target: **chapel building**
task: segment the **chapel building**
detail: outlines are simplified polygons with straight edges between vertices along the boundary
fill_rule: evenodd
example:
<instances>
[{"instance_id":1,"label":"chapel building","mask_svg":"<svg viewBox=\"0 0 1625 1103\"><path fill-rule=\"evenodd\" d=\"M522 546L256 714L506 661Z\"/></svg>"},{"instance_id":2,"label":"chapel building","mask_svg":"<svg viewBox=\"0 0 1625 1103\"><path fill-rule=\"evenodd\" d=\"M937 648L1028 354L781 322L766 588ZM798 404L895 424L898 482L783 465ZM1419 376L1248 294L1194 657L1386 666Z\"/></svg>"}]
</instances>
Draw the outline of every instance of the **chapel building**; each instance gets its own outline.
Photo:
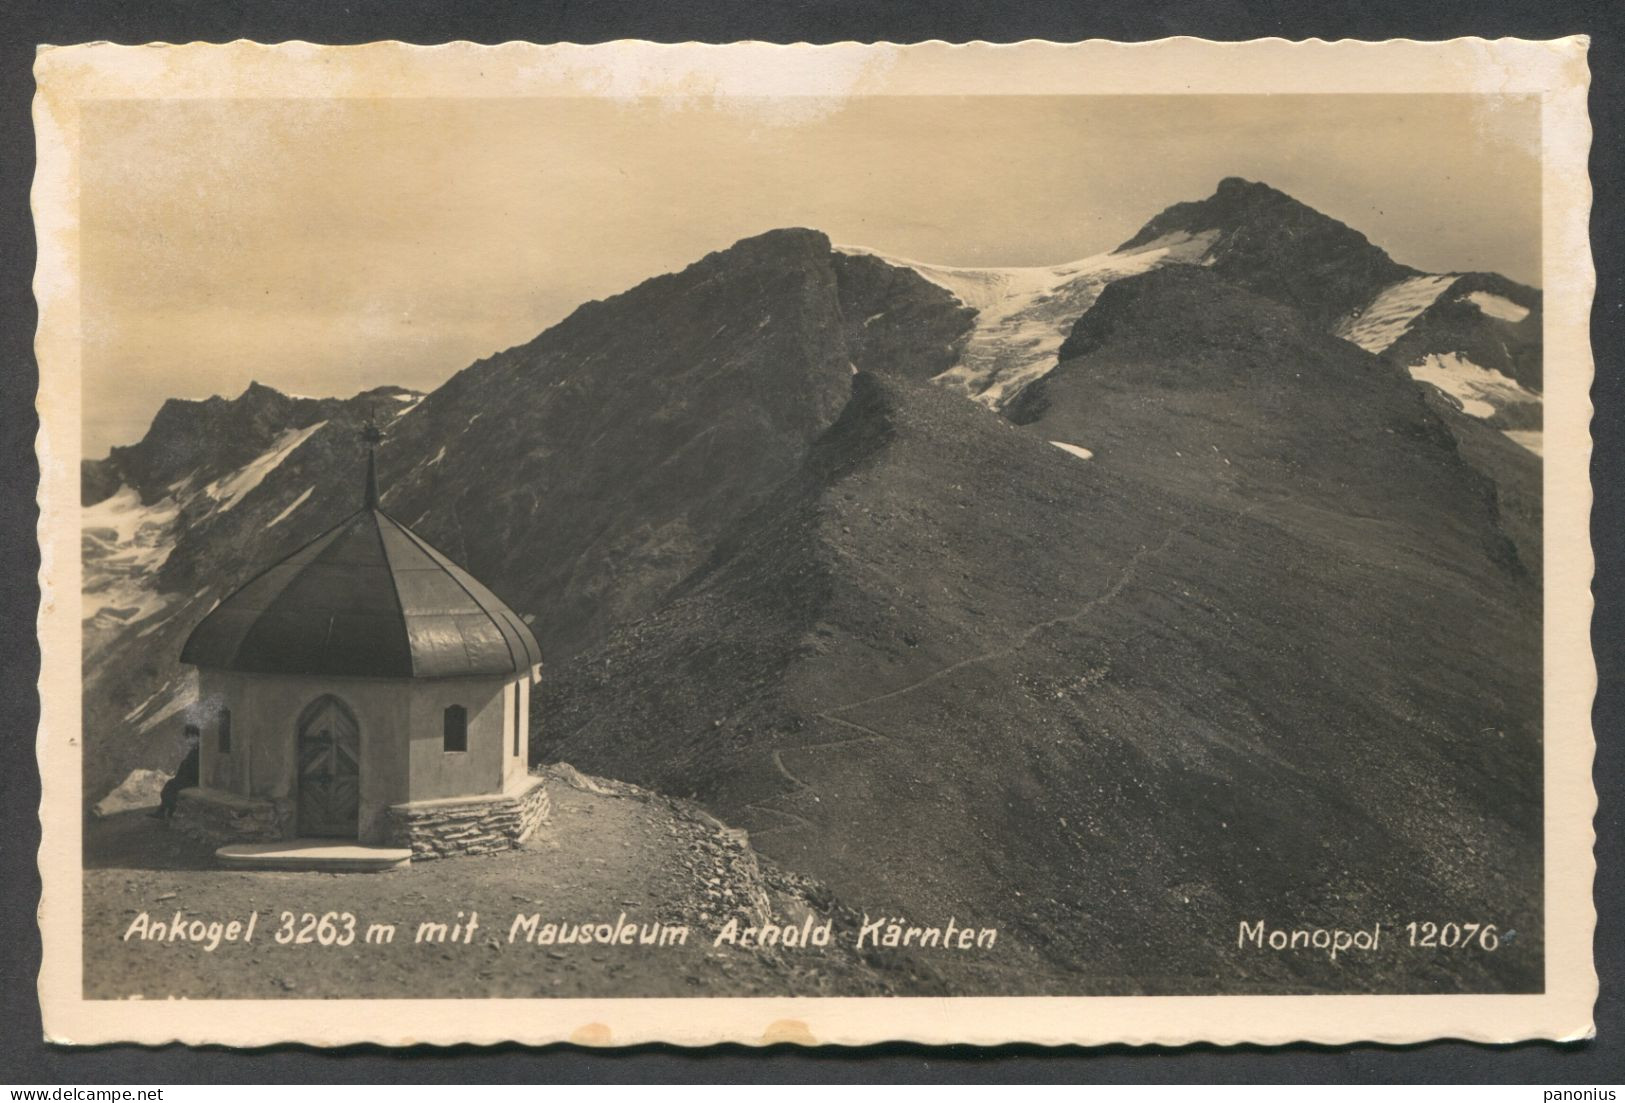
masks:
<instances>
[{"instance_id":1,"label":"chapel building","mask_svg":"<svg viewBox=\"0 0 1625 1103\"><path fill-rule=\"evenodd\" d=\"M180 793L175 820L181 830L215 844L293 840L346 840L363 845L410 848L418 859L517 847L549 813L545 785L528 768L530 696L541 670L541 651L529 627L473 576L380 508L375 461L370 451L362 507L301 548L261 572L215 607L188 637L179 658L198 669L199 786Z\"/></svg>"}]
</instances>

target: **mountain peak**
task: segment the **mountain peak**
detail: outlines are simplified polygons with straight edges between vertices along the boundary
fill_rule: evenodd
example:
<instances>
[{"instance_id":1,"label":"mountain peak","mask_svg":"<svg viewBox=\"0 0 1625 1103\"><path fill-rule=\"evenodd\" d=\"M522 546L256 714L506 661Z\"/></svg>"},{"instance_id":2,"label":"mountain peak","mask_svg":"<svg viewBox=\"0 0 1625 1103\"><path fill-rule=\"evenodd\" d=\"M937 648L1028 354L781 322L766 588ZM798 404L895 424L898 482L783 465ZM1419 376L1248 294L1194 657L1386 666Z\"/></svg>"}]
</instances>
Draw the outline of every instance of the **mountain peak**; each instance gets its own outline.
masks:
<instances>
[{"instance_id":1,"label":"mountain peak","mask_svg":"<svg viewBox=\"0 0 1625 1103\"><path fill-rule=\"evenodd\" d=\"M1266 183L1231 176L1221 179L1212 195L1204 199L1174 204L1153 218L1133 237L1118 248L1118 253L1138 248L1158 238L1174 232L1198 233L1213 230L1230 233L1271 223L1283 226L1289 223L1305 223L1324 228L1335 227L1367 244L1365 236Z\"/></svg>"},{"instance_id":2,"label":"mountain peak","mask_svg":"<svg viewBox=\"0 0 1625 1103\"><path fill-rule=\"evenodd\" d=\"M1267 184L1233 176L1222 179L1207 199L1174 204L1148 222L1135 236L1118 248L1118 253L1136 249L1169 234L1219 232L1203 263L1251 290L1303 310L1325 327L1370 302L1378 290L1420 273L1395 261L1358 231Z\"/></svg>"},{"instance_id":3,"label":"mountain peak","mask_svg":"<svg viewBox=\"0 0 1625 1103\"><path fill-rule=\"evenodd\" d=\"M252 380L239 397L238 401L254 397L286 397L283 393L272 387L261 383L256 380Z\"/></svg>"},{"instance_id":4,"label":"mountain peak","mask_svg":"<svg viewBox=\"0 0 1625 1103\"><path fill-rule=\"evenodd\" d=\"M418 392L392 385L379 386L350 398L313 398L291 395L254 380L239 395L229 398L217 394L204 399L169 398L163 403L143 437L131 445L114 446L106 459L85 464L81 482L82 504L95 504L126 484L137 489L144 503L152 502L170 493L175 482L191 475L194 485L201 485L264 454L282 434L337 418L355 422L377 415L380 405L405 410L405 397L417 397Z\"/></svg>"},{"instance_id":5,"label":"mountain peak","mask_svg":"<svg viewBox=\"0 0 1625 1103\"><path fill-rule=\"evenodd\" d=\"M1261 181L1251 181L1239 176L1232 176L1221 179L1215 192L1215 198L1243 194L1266 195L1275 196L1297 202L1290 196Z\"/></svg>"},{"instance_id":6,"label":"mountain peak","mask_svg":"<svg viewBox=\"0 0 1625 1103\"><path fill-rule=\"evenodd\" d=\"M782 227L768 230L739 240L724 249L712 253L696 263L695 267L719 264L733 265L757 262L778 263L789 257L823 258L831 252L830 238L822 231L801 227Z\"/></svg>"}]
</instances>

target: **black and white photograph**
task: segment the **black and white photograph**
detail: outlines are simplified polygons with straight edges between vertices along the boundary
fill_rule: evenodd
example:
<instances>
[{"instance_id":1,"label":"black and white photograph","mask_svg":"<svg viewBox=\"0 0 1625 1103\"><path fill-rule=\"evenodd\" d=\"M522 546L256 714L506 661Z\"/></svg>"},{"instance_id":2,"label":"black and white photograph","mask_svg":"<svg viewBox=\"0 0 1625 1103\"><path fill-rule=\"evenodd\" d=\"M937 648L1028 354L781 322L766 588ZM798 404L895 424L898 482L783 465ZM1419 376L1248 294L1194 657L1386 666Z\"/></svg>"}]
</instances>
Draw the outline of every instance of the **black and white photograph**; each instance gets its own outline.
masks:
<instances>
[{"instance_id":1,"label":"black and white photograph","mask_svg":"<svg viewBox=\"0 0 1625 1103\"><path fill-rule=\"evenodd\" d=\"M41 88L99 69L153 90L75 99L62 260L73 348L56 404L42 359L41 452L73 499L41 502L78 556L48 561L68 687L41 743L58 842L63 996L117 1035L121 1007L262 1001L266 1015L345 1014L347 1001L558 1001L665 1001L702 1036L712 1005L862 996L871 1016L969 999L1106 998L1165 997L1501 997L1587 1008L1589 912L1589 854L1551 849L1589 818L1589 651L1554 650L1552 623L1584 608L1590 550L1552 491L1585 462L1585 209L1551 190L1563 92L1432 78L1406 90L1293 92L1215 47L1208 91L1158 84L1159 53L1139 87L1055 92L1044 53L1027 70L923 48L474 48L440 59L575 89L543 95L409 77L433 52L237 46L144 60L112 48L42 53ZM597 1014L555 1035L591 1045L665 1036ZM773 1013L756 1041L830 1041L807 1015ZM1572 74L1584 48L1526 42ZM1320 63L1286 56L1306 83Z\"/></svg>"}]
</instances>

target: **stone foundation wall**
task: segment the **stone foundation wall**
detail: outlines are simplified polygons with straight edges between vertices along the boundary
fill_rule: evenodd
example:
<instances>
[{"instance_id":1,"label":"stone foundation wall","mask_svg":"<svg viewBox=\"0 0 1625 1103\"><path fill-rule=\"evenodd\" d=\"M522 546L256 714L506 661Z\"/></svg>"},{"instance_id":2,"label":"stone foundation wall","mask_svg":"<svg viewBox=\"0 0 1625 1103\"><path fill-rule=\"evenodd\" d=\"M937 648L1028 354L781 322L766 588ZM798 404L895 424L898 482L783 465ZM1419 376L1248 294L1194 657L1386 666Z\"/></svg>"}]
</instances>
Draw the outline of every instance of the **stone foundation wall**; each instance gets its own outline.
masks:
<instances>
[{"instance_id":1,"label":"stone foundation wall","mask_svg":"<svg viewBox=\"0 0 1625 1103\"><path fill-rule=\"evenodd\" d=\"M550 818L551 804L546 783L542 778L536 777L531 787L518 798L521 813L520 832L515 842L515 846L530 838L541 825Z\"/></svg>"},{"instance_id":2,"label":"stone foundation wall","mask_svg":"<svg viewBox=\"0 0 1625 1103\"><path fill-rule=\"evenodd\" d=\"M550 803L544 779L531 776L528 787L519 792L487 797L427 801L394 805L388 809L389 833L388 845L411 848L415 861L450 856L492 853L516 847L529 838L550 813Z\"/></svg>"},{"instance_id":3,"label":"stone foundation wall","mask_svg":"<svg viewBox=\"0 0 1625 1103\"><path fill-rule=\"evenodd\" d=\"M181 790L170 826L186 835L214 847L243 842L275 841L294 837L294 810L291 802L257 798L249 798L218 790L200 787Z\"/></svg>"}]
</instances>

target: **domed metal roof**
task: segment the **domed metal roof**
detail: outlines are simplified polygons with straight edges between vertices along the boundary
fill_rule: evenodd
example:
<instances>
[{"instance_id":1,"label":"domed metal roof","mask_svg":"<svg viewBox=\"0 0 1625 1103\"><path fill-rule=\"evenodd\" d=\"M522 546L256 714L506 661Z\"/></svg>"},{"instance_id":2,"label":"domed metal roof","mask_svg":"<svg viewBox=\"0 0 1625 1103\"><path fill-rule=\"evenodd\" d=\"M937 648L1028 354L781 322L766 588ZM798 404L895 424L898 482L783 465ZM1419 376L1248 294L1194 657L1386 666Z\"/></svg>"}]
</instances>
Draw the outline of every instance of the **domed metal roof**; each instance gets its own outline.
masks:
<instances>
[{"instance_id":1,"label":"domed metal roof","mask_svg":"<svg viewBox=\"0 0 1625 1103\"><path fill-rule=\"evenodd\" d=\"M409 678L526 674L543 661L531 630L495 595L454 562L378 508L371 461L364 508L260 574L219 604L192 632L181 651L181 661L201 667L259 673Z\"/></svg>"}]
</instances>

